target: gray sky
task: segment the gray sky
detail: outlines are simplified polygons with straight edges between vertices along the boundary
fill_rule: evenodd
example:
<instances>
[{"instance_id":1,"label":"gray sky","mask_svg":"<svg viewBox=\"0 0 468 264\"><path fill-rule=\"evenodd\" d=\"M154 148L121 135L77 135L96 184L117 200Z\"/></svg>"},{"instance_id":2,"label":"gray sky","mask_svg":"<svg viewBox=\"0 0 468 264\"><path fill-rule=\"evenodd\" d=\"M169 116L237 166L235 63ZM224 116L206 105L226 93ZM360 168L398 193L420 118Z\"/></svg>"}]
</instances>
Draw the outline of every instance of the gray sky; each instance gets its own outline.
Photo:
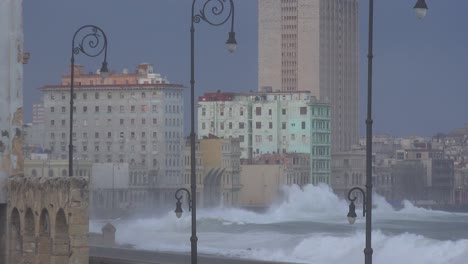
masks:
<instances>
[{"instance_id":1,"label":"gray sky","mask_svg":"<svg viewBox=\"0 0 468 264\"><path fill-rule=\"evenodd\" d=\"M417 0L375 0L374 43L374 98L373 105L374 133L389 133L395 135L432 135L437 132L445 132L468 123L468 17L468 0L426 0L429 7L428 15L422 20L416 19L412 8ZM75 1L53 0L24 0L24 15L25 49L32 54L30 62L24 69L25 106L26 120L30 120L32 102L37 101L40 95L38 88L44 85L60 83L60 75L65 74L70 63L72 35L81 25L94 24L102 28L108 37L108 57L109 67L119 71L125 68L132 70L140 62L153 63L157 71L168 77L171 82L189 86L190 10L192 0L83 0ZM238 43L238 51L230 55L225 48L229 26L213 27L203 23L196 25L196 82L197 94L218 90L227 91L248 91L257 89L257 0L235 0L236 10L235 30ZM364 132L367 74L367 41L368 1L360 1L360 38L360 85L361 89L360 106L360 125L362 136ZM89 59L79 54L75 63L85 65L89 72L99 68L102 58ZM187 88L186 99L190 95Z\"/></svg>"}]
</instances>

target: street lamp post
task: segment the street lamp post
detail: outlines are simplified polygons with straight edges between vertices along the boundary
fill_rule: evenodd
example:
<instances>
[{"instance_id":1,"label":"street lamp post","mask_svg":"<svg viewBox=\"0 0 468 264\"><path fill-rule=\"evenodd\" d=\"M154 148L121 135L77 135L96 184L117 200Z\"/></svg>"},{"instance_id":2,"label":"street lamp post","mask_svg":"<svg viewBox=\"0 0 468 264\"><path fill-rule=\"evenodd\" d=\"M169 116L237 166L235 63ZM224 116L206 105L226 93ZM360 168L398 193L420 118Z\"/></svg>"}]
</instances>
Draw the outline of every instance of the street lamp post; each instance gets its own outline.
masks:
<instances>
[{"instance_id":1,"label":"street lamp post","mask_svg":"<svg viewBox=\"0 0 468 264\"><path fill-rule=\"evenodd\" d=\"M372 256L373 252L371 240L372 220L372 126L373 122L372 117L372 77L373 63L372 65L373 57L373 20L374 2L373 0L369 0L369 17L368 40L368 52L367 59L368 57L367 102L366 136L366 179L365 192L362 188L356 187L351 189L348 193L348 198L351 202L349 208L348 219L352 225L354 222L356 217L354 201L355 201L357 197L351 198L352 191L360 191L363 195L363 214L366 218L366 245L364 250L365 258L365 264L372 264ZM423 18L427 12L427 6L424 0L418 0L414 8L414 9L418 18Z\"/></svg>"},{"instance_id":2,"label":"street lamp post","mask_svg":"<svg viewBox=\"0 0 468 264\"><path fill-rule=\"evenodd\" d=\"M101 75L104 79L108 72L107 63L107 38L104 32L99 27L92 25L86 25L79 28L74 34L72 41L71 69L70 84L70 123L69 146L69 176L73 176L73 128L74 84L75 56L81 53L89 57L96 57L104 52L104 60L100 72Z\"/></svg>"},{"instance_id":3,"label":"street lamp post","mask_svg":"<svg viewBox=\"0 0 468 264\"><path fill-rule=\"evenodd\" d=\"M234 7L233 0L204 0L203 5L200 5L201 8L196 12L195 7L197 0L193 0L192 5L190 34L191 42L190 51L191 49L191 77L190 81L191 89L191 130L190 134L191 166L190 189L189 193L187 189L183 188L176 191L177 207L181 209L180 204L181 206L180 200L177 195L180 190L184 190L187 191L190 198L190 207L192 215L191 223L192 231L190 240L191 242L191 264L197 264L197 246L196 225L196 183L196 156L195 111L195 33L195 25L203 21L212 26L220 26L231 20L231 27L226 44L228 51L232 53L236 50L237 46L234 29ZM181 215L182 211L176 211L177 216Z\"/></svg>"}]
</instances>

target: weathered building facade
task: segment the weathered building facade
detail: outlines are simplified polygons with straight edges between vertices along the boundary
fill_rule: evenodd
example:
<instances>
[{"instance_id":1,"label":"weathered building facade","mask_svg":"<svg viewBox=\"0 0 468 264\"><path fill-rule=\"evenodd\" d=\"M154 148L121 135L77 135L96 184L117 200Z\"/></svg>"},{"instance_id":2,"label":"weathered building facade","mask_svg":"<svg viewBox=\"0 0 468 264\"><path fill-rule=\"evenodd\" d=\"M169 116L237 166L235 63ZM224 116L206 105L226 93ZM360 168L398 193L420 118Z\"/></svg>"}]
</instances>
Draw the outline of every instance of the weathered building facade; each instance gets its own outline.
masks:
<instances>
[{"instance_id":1,"label":"weathered building facade","mask_svg":"<svg viewBox=\"0 0 468 264\"><path fill-rule=\"evenodd\" d=\"M198 119L198 134L200 138L207 137L211 134L223 138L236 138L240 139L241 158L252 160L264 154L293 153L306 153L310 154L311 172L311 183L329 183L330 172L331 116L330 105L311 96L310 92L276 92L267 91L256 93L207 93L199 98Z\"/></svg>"}]
</instances>

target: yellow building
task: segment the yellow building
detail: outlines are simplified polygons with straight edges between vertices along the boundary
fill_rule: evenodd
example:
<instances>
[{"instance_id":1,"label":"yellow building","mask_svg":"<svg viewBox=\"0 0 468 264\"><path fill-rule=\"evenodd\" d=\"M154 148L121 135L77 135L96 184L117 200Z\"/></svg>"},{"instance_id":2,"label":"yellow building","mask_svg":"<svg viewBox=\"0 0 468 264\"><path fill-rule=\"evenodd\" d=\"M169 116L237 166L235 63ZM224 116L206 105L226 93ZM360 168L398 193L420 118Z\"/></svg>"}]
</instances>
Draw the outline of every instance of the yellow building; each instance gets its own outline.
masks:
<instances>
[{"instance_id":1,"label":"yellow building","mask_svg":"<svg viewBox=\"0 0 468 264\"><path fill-rule=\"evenodd\" d=\"M197 204L203 207L222 206L237 206L238 202L238 193L240 189L240 143L238 139L230 138L226 139L211 137L210 138L200 139L197 145ZM185 158L185 187L190 188L190 174L191 170L190 163L190 145L188 141L186 145Z\"/></svg>"}]
</instances>

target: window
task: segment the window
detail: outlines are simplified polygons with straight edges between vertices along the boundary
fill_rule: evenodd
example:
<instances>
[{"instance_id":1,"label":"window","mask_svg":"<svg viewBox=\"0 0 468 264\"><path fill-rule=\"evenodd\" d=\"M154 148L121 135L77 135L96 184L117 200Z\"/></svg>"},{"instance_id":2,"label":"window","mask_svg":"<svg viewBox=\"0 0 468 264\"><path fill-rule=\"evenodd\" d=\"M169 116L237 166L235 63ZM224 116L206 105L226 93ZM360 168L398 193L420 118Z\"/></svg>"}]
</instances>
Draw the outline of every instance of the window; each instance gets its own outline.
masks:
<instances>
[{"instance_id":1,"label":"window","mask_svg":"<svg viewBox=\"0 0 468 264\"><path fill-rule=\"evenodd\" d=\"M273 123L271 122L269 122L269 129L272 129L273 127Z\"/></svg>"},{"instance_id":2,"label":"window","mask_svg":"<svg viewBox=\"0 0 468 264\"><path fill-rule=\"evenodd\" d=\"M244 111L242 107L240 109L240 116L243 116L244 115Z\"/></svg>"},{"instance_id":3,"label":"window","mask_svg":"<svg viewBox=\"0 0 468 264\"><path fill-rule=\"evenodd\" d=\"M300 107L300 115L307 115L307 107Z\"/></svg>"},{"instance_id":4,"label":"window","mask_svg":"<svg viewBox=\"0 0 468 264\"><path fill-rule=\"evenodd\" d=\"M244 129L245 125L244 122L239 122L239 129Z\"/></svg>"},{"instance_id":5,"label":"window","mask_svg":"<svg viewBox=\"0 0 468 264\"><path fill-rule=\"evenodd\" d=\"M54 107L50 107L50 112L53 113L55 109Z\"/></svg>"},{"instance_id":6,"label":"window","mask_svg":"<svg viewBox=\"0 0 468 264\"><path fill-rule=\"evenodd\" d=\"M157 119L155 118L153 118L153 125L156 125L157 123Z\"/></svg>"},{"instance_id":7,"label":"window","mask_svg":"<svg viewBox=\"0 0 468 264\"><path fill-rule=\"evenodd\" d=\"M206 116L206 109L204 108L202 108L202 116Z\"/></svg>"},{"instance_id":8,"label":"window","mask_svg":"<svg viewBox=\"0 0 468 264\"><path fill-rule=\"evenodd\" d=\"M283 108L282 111L282 115L286 115L286 109Z\"/></svg>"},{"instance_id":9,"label":"window","mask_svg":"<svg viewBox=\"0 0 468 264\"><path fill-rule=\"evenodd\" d=\"M86 100L87 98L87 94L85 93L83 93L83 99Z\"/></svg>"},{"instance_id":10,"label":"window","mask_svg":"<svg viewBox=\"0 0 468 264\"><path fill-rule=\"evenodd\" d=\"M86 113L87 111L87 106L83 106L83 112Z\"/></svg>"},{"instance_id":11,"label":"window","mask_svg":"<svg viewBox=\"0 0 468 264\"><path fill-rule=\"evenodd\" d=\"M99 112L99 106L95 106L95 111L96 113Z\"/></svg>"},{"instance_id":12,"label":"window","mask_svg":"<svg viewBox=\"0 0 468 264\"><path fill-rule=\"evenodd\" d=\"M98 139L99 137L99 132L95 132L95 138Z\"/></svg>"},{"instance_id":13,"label":"window","mask_svg":"<svg viewBox=\"0 0 468 264\"><path fill-rule=\"evenodd\" d=\"M66 125L66 121L65 120L61 120L61 126L65 126Z\"/></svg>"},{"instance_id":14,"label":"window","mask_svg":"<svg viewBox=\"0 0 468 264\"><path fill-rule=\"evenodd\" d=\"M124 119L120 119L120 125L124 125Z\"/></svg>"},{"instance_id":15,"label":"window","mask_svg":"<svg viewBox=\"0 0 468 264\"><path fill-rule=\"evenodd\" d=\"M95 147L95 151L99 151L99 146L97 144Z\"/></svg>"},{"instance_id":16,"label":"window","mask_svg":"<svg viewBox=\"0 0 468 264\"><path fill-rule=\"evenodd\" d=\"M55 125L55 120L50 120L50 125L53 126Z\"/></svg>"},{"instance_id":17,"label":"window","mask_svg":"<svg viewBox=\"0 0 468 264\"><path fill-rule=\"evenodd\" d=\"M96 92L95 95L95 99L99 99L99 92Z\"/></svg>"},{"instance_id":18,"label":"window","mask_svg":"<svg viewBox=\"0 0 468 264\"><path fill-rule=\"evenodd\" d=\"M61 95L62 100L65 100L66 98L65 94L63 92Z\"/></svg>"},{"instance_id":19,"label":"window","mask_svg":"<svg viewBox=\"0 0 468 264\"><path fill-rule=\"evenodd\" d=\"M224 110L220 110L220 116L224 116Z\"/></svg>"},{"instance_id":20,"label":"window","mask_svg":"<svg viewBox=\"0 0 468 264\"><path fill-rule=\"evenodd\" d=\"M112 107L111 106L107 106L107 113L111 113L112 111Z\"/></svg>"},{"instance_id":21,"label":"window","mask_svg":"<svg viewBox=\"0 0 468 264\"><path fill-rule=\"evenodd\" d=\"M88 125L87 120L83 120L83 126L87 126Z\"/></svg>"},{"instance_id":22,"label":"window","mask_svg":"<svg viewBox=\"0 0 468 264\"><path fill-rule=\"evenodd\" d=\"M152 105L152 112L157 112L157 105Z\"/></svg>"},{"instance_id":23,"label":"window","mask_svg":"<svg viewBox=\"0 0 468 264\"><path fill-rule=\"evenodd\" d=\"M295 140L295 134L291 134L291 140Z\"/></svg>"},{"instance_id":24,"label":"window","mask_svg":"<svg viewBox=\"0 0 468 264\"><path fill-rule=\"evenodd\" d=\"M85 138L86 140L87 136L87 132L84 132L83 134L83 138Z\"/></svg>"},{"instance_id":25,"label":"window","mask_svg":"<svg viewBox=\"0 0 468 264\"><path fill-rule=\"evenodd\" d=\"M272 135L268 135L268 141L271 142L273 141L273 136Z\"/></svg>"},{"instance_id":26,"label":"window","mask_svg":"<svg viewBox=\"0 0 468 264\"><path fill-rule=\"evenodd\" d=\"M306 129L306 122L303 121L301 124L302 129Z\"/></svg>"},{"instance_id":27,"label":"window","mask_svg":"<svg viewBox=\"0 0 468 264\"><path fill-rule=\"evenodd\" d=\"M256 107L256 114L257 116L261 115L261 107Z\"/></svg>"},{"instance_id":28,"label":"window","mask_svg":"<svg viewBox=\"0 0 468 264\"><path fill-rule=\"evenodd\" d=\"M120 139L123 139L124 137L124 132L120 132Z\"/></svg>"},{"instance_id":29,"label":"window","mask_svg":"<svg viewBox=\"0 0 468 264\"><path fill-rule=\"evenodd\" d=\"M122 91L120 94L120 99L124 99L124 93Z\"/></svg>"},{"instance_id":30,"label":"window","mask_svg":"<svg viewBox=\"0 0 468 264\"><path fill-rule=\"evenodd\" d=\"M282 128L283 130L286 129L286 122L282 122Z\"/></svg>"},{"instance_id":31,"label":"window","mask_svg":"<svg viewBox=\"0 0 468 264\"><path fill-rule=\"evenodd\" d=\"M421 159L422 156L421 153L416 153L416 157L417 159Z\"/></svg>"},{"instance_id":32,"label":"window","mask_svg":"<svg viewBox=\"0 0 468 264\"><path fill-rule=\"evenodd\" d=\"M203 121L202 126L203 131L205 129L206 129L205 123Z\"/></svg>"},{"instance_id":33,"label":"window","mask_svg":"<svg viewBox=\"0 0 468 264\"><path fill-rule=\"evenodd\" d=\"M245 136L241 135L239 137L240 142L244 142L244 137Z\"/></svg>"},{"instance_id":34,"label":"window","mask_svg":"<svg viewBox=\"0 0 468 264\"><path fill-rule=\"evenodd\" d=\"M135 107L133 104L131 107L131 112L134 113L135 111Z\"/></svg>"},{"instance_id":35,"label":"window","mask_svg":"<svg viewBox=\"0 0 468 264\"><path fill-rule=\"evenodd\" d=\"M223 130L224 130L224 122L220 123L220 129Z\"/></svg>"},{"instance_id":36,"label":"window","mask_svg":"<svg viewBox=\"0 0 468 264\"><path fill-rule=\"evenodd\" d=\"M256 129L261 129L261 122L256 122Z\"/></svg>"},{"instance_id":37,"label":"window","mask_svg":"<svg viewBox=\"0 0 468 264\"><path fill-rule=\"evenodd\" d=\"M141 121L141 124L144 125L146 124L146 120L144 117Z\"/></svg>"},{"instance_id":38,"label":"window","mask_svg":"<svg viewBox=\"0 0 468 264\"><path fill-rule=\"evenodd\" d=\"M142 132L141 135L142 138L146 138L146 132Z\"/></svg>"},{"instance_id":39,"label":"window","mask_svg":"<svg viewBox=\"0 0 468 264\"><path fill-rule=\"evenodd\" d=\"M62 106L61 108L61 112L64 113L66 112L66 107Z\"/></svg>"},{"instance_id":40,"label":"window","mask_svg":"<svg viewBox=\"0 0 468 264\"><path fill-rule=\"evenodd\" d=\"M153 132L153 138L157 138L157 132Z\"/></svg>"},{"instance_id":41,"label":"window","mask_svg":"<svg viewBox=\"0 0 468 264\"><path fill-rule=\"evenodd\" d=\"M107 99L112 99L112 92L108 92L107 97L109 98Z\"/></svg>"},{"instance_id":42,"label":"window","mask_svg":"<svg viewBox=\"0 0 468 264\"><path fill-rule=\"evenodd\" d=\"M272 114L272 109L269 109L268 112L269 116L273 115Z\"/></svg>"},{"instance_id":43,"label":"window","mask_svg":"<svg viewBox=\"0 0 468 264\"><path fill-rule=\"evenodd\" d=\"M120 107L120 113L124 113L124 106L120 106L119 109Z\"/></svg>"},{"instance_id":44,"label":"window","mask_svg":"<svg viewBox=\"0 0 468 264\"><path fill-rule=\"evenodd\" d=\"M85 144L83 147L83 151L87 151L87 146Z\"/></svg>"},{"instance_id":45,"label":"window","mask_svg":"<svg viewBox=\"0 0 468 264\"><path fill-rule=\"evenodd\" d=\"M260 135L256 135L255 137L255 141L258 142L262 142L262 136Z\"/></svg>"},{"instance_id":46,"label":"window","mask_svg":"<svg viewBox=\"0 0 468 264\"><path fill-rule=\"evenodd\" d=\"M232 122L229 122L229 129L232 129Z\"/></svg>"},{"instance_id":47,"label":"window","mask_svg":"<svg viewBox=\"0 0 468 264\"><path fill-rule=\"evenodd\" d=\"M141 105L141 110L142 112L146 112L147 110L147 105Z\"/></svg>"},{"instance_id":48,"label":"window","mask_svg":"<svg viewBox=\"0 0 468 264\"><path fill-rule=\"evenodd\" d=\"M145 92L142 92L141 95L142 98L146 98L146 96Z\"/></svg>"},{"instance_id":49,"label":"window","mask_svg":"<svg viewBox=\"0 0 468 264\"><path fill-rule=\"evenodd\" d=\"M135 123L135 119L132 118L131 121L131 125L134 125Z\"/></svg>"},{"instance_id":50,"label":"window","mask_svg":"<svg viewBox=\"0 0 468 264\"><path fill-rule=\"evenodd\" d=\"M55 99L55 95L51 94L50 97L51 100L54 100Z\"/></svg>"},{"instance_id":51,"label":"window","mask_svg":"<svg viewBox=\"0 0 468 264\"><path fill-rule=\"evenodd\" d=\"M135 139L135 132L131 132L131 139Z\"/></svg>"},{"instance_id":52,"label":"window","mask_svg":"<svg viewBox=\"0 0 468 264\"><path fill-rule=\"evenodd\" d=\"M110 132L108 132L107 137L110 138L112 137L112 133Z\"/></svg>"},{"instance_id":53,"label":"window","mask_svg":"<svg viewBox=\"0 0 468 264\"><path fill-rule=\"evenodd\" d=\"M50 133L50 137L51 139L55 139L55 134L54 133Z\"/></svg>"}]
</instances>

